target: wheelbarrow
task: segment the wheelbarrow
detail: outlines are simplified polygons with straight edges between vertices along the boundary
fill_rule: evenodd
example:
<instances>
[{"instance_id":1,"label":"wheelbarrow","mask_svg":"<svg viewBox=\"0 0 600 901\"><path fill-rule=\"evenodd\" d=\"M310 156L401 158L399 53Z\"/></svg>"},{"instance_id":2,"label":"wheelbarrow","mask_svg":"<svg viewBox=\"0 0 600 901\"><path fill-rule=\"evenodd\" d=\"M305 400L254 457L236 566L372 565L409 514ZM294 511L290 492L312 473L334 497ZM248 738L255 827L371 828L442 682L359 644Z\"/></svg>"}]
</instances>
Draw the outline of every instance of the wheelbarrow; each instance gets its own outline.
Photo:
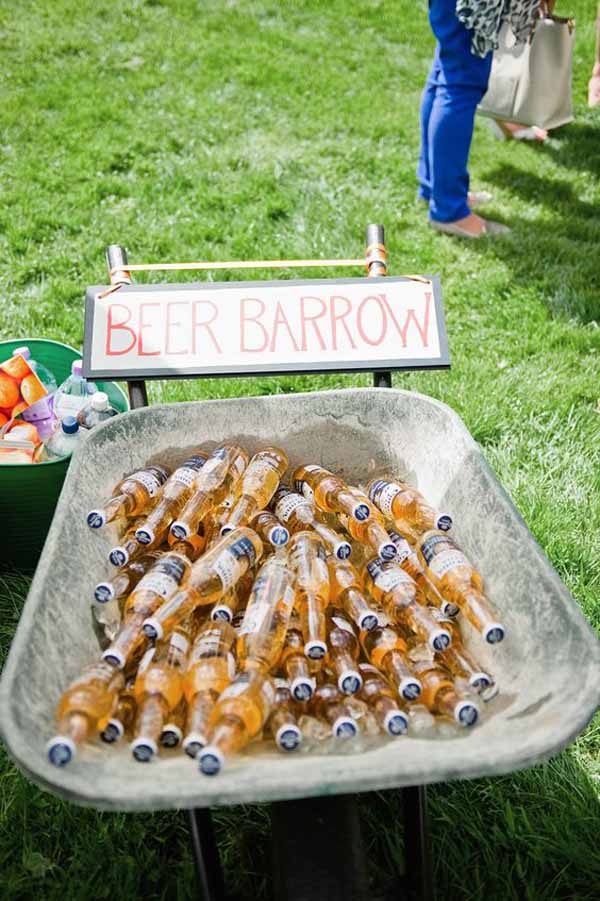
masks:
<instances>
[{"instance_id":1,"label":"wheelbarrow","mask_svg":"<svg viewBox=\"0 0 600 901\"><path fill-rule=\"evenodd\" d=\"M600 646L584 616L533 537L459 417L445 404L414 392L378 388L158 405L133 411L99 426L74 456L0 684L0 715L3 739L16 763L37 784L73 802L105 810L148 811L169 808L196 808L349 794L500 774L532 766L558 753L582 731L596 710L600 680ZM144 767L134 761L126 745L89 744L67 768L57 770L47 761L44 744L53 731L54 708L65 687L98 652L89 600L92 587L105 573L110 537L87 528L85 515L124 475L155 459L177 464L193 445L209 448L226 439L241 443L250 451L275 442L289 453L291 468L306 460L320 463L355 483L389 471L417 486L436 508L450 511L455 524L453 534L484 576L487 592L507 630L504 642L492 648L465 626L467 645L497 680L500 691L483 722L467 734L441 741L409 736L398 740L382 739L367 751L286 755L266 747L234 759L217 779L205 779L186 755L172 754Z\"/></svg>"}]
</instances>

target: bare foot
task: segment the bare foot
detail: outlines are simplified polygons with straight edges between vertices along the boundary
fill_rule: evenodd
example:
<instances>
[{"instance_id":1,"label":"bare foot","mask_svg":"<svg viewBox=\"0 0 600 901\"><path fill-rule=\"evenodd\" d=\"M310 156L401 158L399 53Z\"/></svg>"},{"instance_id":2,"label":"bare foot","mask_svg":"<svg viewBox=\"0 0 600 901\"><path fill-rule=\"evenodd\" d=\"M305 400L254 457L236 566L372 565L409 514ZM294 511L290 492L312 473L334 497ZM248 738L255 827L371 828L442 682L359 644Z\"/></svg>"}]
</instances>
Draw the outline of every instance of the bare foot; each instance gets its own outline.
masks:
<instances>
[{"instance_id":1,"label":"bare foot","mask_svg":"<svg viewBox=\"0 0 600 901\"><path fill-rule=\"evenodd\" d=\"M600 64L598 63L593 67L592 76L588 84L588 104L590 108L593 108L600 105Z\"/></svg>"},{"instance_id":2,"label":"bare foot","mask_svg":"<svg viewBox=\"0 0 600 901\"><path fill-rule=\"evenodd\" d=\"M548 138L548 130L535 126L526 127L518 124L501 120L495 120L507 137L517 140L536 141L542 143Z\"/></svg>"}]
</instances>

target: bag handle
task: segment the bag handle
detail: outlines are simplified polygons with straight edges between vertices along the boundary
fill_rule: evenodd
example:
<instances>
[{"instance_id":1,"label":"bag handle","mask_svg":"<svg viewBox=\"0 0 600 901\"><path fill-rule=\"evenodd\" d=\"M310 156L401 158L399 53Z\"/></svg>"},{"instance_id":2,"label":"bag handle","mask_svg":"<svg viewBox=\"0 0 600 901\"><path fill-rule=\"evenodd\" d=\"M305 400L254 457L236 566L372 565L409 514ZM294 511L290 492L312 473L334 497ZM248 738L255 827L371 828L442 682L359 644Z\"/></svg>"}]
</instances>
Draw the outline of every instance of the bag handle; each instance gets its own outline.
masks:
<instances>
[{"instance_id":1,"label":"bag handle","mask_svg":"<svg viewBox=\"0 0 600 901\"><path fill-rule=\"evenodd\" d=\"M563 17L554 15L554 11L556 4L556 0L540 0L539 6L534 18L529 40L531 44L537 23L541 19L548 19L559 24L567 25L571 34L575 25L575 20L571 17Z\"/></svg>"}]
</instances>

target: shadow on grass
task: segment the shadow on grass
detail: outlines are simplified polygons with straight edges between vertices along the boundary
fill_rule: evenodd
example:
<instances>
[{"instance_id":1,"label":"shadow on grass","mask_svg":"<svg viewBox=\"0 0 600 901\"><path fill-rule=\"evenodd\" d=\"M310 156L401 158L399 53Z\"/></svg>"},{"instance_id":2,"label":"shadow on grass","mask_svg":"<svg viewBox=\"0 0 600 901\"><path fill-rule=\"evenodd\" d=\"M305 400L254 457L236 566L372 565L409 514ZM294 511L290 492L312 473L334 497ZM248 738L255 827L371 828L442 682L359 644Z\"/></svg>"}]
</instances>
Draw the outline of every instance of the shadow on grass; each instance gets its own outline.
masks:
<instances>
[{"instance_id":1,"label":"shadow on grass","mask_svg":"<svg viewBox=\"0 0 600 901\"><path fill-rule=\"evenodd\" d=\"M600 176L600 124L593 125L585 123L574 123L552 134L551 140L544 143L538 148L540 152L550 157L555 164L579 171L587 171L596 176Z\"/></svg>"},{"instance_id":2,"label":"shadow on grass","mask_svg":"<svg viewBox=\"0 0 600 901\"><path fill-rule=\"evenodd\" d=\"M598 267L598 245L600 241L600 210L597 205L581 199L572 184L561 180L550 179L505 163L486 173L486 179L530 206L542 207L539 216L528 221L514 221L510 223L513 229L512 236L503 239L470 244L478 251L485 254L491 251L511 270L514 280L527 285L535 284L552 313L586 323L600 320L600 279ZM596 138L600 143L600 131Z\"/></svg>"}]
</instances>

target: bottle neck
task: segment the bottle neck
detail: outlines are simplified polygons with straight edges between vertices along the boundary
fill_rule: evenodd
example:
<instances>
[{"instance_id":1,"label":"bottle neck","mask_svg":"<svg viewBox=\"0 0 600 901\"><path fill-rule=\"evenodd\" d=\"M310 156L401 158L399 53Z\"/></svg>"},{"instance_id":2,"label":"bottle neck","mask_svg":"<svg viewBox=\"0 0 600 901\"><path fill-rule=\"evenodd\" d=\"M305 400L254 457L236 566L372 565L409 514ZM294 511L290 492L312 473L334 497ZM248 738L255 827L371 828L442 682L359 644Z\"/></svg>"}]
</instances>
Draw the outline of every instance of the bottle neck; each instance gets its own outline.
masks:
<instances>
[{"instance_id":1,"label":"bottle neck","mask_svg":"<svg viewBox=\"0 0 600 901\"><path fill-rule=\"evenodd\" d=\"M138 704L135 732L135 738L141 738L149 739L158 744L160 737L168 712L168 706L166 701L162 695L156 694L144 696Z\"/></svg>"},{"instance_id":2,"label":"bottle neck","mask_svg":"<svg viewBox=\"0 0 600 901\"><path fill-rule=\"evenodd\" d=\"M105 517L105 521L108 522L114 521L117 517L126 515L129 511L128 507L132 504L129 496L125 494L120 494L108 500L103 510Z\"/></svg>"},{"instance_id":3,"label":"bottle neck","mask_svg":"<svg viewBox=\"0 0 600 901\"><path fill-rule=\"evenodd\" d=\"M206 689L197 692L191 700L188 705L185 734L192 732L201 734L207 743L211 729L210 720L218 696L217 692L210 689Z\"/></svg>"},{"instance_id":4,"label":"bottle neck","mask_svg":"<svg viewBox=\"0 0 600 901\"><path fill-rule=\"evenodd\" d=\"M225 757L233 755L248 743L249 737L243 720L236 716L228 715L221 718L216 725L212 739L211 744L217 747Z\"/></svg>"},{"instance_id":5,"label":"bottle neck","mask_svg":"<svg viewBox=\"0 0 600 901\"><path fill-rule=\"evenodd\" d=\"M69 737L76 745L80 745L91 736L93 722L83 713L74 712L65 715L60 721L58 725L58 734Z\"/></svg>"}]
</instances>

